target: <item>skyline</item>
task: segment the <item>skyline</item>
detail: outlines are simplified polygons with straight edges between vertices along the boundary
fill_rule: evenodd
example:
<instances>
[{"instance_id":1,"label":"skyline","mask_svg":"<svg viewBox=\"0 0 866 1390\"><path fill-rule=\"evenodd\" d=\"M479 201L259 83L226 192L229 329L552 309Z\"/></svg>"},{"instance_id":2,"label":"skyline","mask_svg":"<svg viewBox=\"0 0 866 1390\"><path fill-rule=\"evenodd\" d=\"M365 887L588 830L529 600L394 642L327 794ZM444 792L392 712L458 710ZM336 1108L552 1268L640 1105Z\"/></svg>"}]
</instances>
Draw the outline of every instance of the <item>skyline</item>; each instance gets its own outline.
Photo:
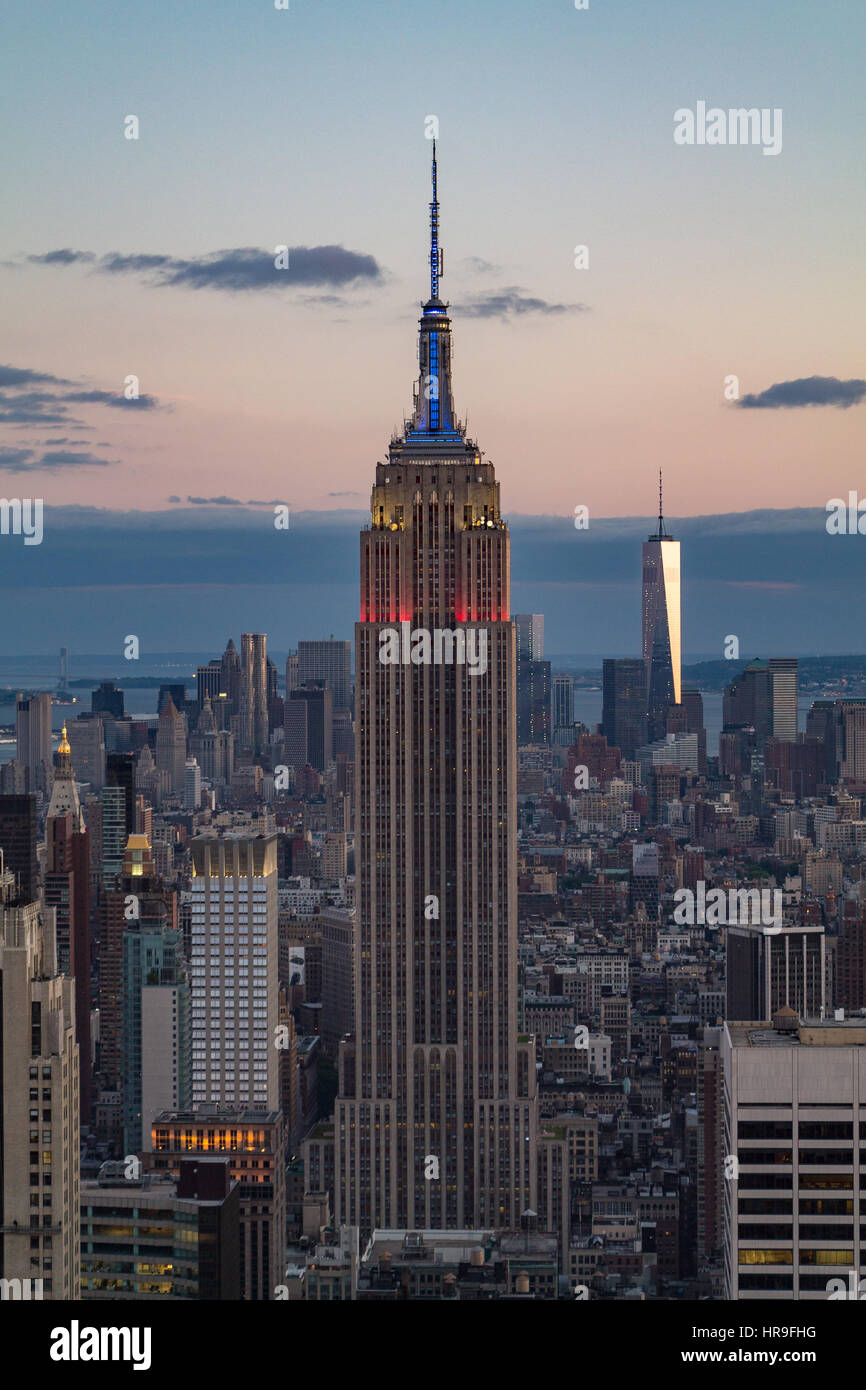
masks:
<instances>
[{"instance_id":1,"label":"skyline","mask_svg":"<svg viewBox=\"0 0 866 1390\"><path fill-rule=\"evenodd\" d=\"M360 510L292 514L288 531L274 530L271 512L225 506L123 514L75 508L45 511L45 538L40 546L26 547L17 536L0 545L0 583L16 588L16 605L6 618L4 656L46 654L63 645L80 652L122 652L124 635L134 631L148 651L197 651L218 641L225 630L267 630L278 649L288 649L297 637L319 631L348 637L357 611L353 536L366 513ZM802 509L695 518L670 515L669 523L682 543L683 660L722 655L725 637L738 634L742 652L767 655L769 644L797 655L846 654L866 649L866 614L848 600L863 571L856 536L828 535L824 511ZM512 561L515 612L546 612L550 650L562 654L628 655L640 651L640 546L655 523L651 517L595 518L587 531L575 530L572 517L523 517L504 508L514 539ZM322 555L327 553L327 572L318 576Z\"/></svg>"},{"instance_id":2,"label":"skyline","mask_svg":"<svg viewBox=\"0 0 866 1390\"><path fill-rule=\"evenodd\" d=\"M676 1309L663 1361L825 1362L824 1349L801 1349L818 1303L864 1294L866 1129L866 614L859 608L866 501L859 498L866 391L860 330L862 44L855 0L734 0L720 11L680 0L400 3L217 0L179 12L164 0L134 9L84 0L74 14L12 16L0 108L11 128L8 205L0 213L0 284L10 324L0 355L0 495L0 533L0 1150L0 1301L79 1301L95 1311L51 1330L51 1359L132 1360L135 1369L206 1366L214 1336L150 1341L168 1302L590 1301L631 1330L636 1366L652 1345L646 1303ZM699 1338L739 1336L732 1350L693 1351ZM779 1318L779 1300L813 1305Z\"/></svg>"}]
</instances>

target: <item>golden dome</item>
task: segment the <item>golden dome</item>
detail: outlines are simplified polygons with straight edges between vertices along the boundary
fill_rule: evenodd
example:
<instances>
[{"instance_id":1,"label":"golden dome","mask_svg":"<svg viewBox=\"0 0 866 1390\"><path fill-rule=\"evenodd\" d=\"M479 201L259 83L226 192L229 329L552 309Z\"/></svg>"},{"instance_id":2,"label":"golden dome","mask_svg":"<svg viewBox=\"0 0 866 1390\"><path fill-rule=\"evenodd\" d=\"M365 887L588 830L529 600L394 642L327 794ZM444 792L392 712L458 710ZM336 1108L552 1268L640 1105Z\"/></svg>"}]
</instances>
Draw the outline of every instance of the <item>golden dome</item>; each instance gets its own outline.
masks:
<instances>
[{"instance_id":1,"label":"golden dome","mask_svg":"<svg viewBox=\"0 0 866 1390\"><path fill-rule=\"evenodd\" d=\"M67 732L65 722L62 728L61 740L57 751L62 754L71 754L71 748L67 736Z\"/></svg>"}]
</instances>

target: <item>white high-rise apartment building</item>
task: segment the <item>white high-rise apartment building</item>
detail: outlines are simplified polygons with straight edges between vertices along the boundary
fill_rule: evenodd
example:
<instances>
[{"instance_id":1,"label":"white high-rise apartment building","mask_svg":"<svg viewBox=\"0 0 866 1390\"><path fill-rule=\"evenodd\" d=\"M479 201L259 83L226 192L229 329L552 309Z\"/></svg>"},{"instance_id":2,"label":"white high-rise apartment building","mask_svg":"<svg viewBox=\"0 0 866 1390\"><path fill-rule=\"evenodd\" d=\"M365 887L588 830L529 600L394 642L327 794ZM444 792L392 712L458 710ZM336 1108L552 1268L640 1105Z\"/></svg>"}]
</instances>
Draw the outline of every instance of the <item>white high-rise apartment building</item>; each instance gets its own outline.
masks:
<instances>
[{"instance_id":1,"label":"white high-rise apartment building","mask_svg":"<svg viewBox=\"0 0 866 1390\"><path fill-rule=\"evenodd\" d=\"M279 1109L278 1054L275 1044L278 1015L278 909L276 836L231 834L201 836L192 841L193 871L191 905L192 1091L194 1106L203 1102L242 1104L273 1110Z\"/></svg>"}]
</instances>

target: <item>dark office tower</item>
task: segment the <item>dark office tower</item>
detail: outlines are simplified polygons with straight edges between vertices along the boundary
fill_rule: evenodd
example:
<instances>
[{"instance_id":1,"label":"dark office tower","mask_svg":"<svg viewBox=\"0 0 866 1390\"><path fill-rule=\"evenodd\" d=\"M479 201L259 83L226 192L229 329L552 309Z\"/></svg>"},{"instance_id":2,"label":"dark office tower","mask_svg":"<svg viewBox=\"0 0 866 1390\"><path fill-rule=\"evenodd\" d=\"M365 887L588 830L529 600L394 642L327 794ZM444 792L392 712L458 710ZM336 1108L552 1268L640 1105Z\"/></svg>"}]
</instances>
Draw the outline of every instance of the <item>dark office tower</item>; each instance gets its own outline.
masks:
<instances>
[{"instance_id":1,"label":"dark office tower","mask_svg":"<svg viewBox=\"0 0 866 1390\"><path fill-rule=\"evenodd\" d=\"M106 762L106 787L118 787L123 789L125 797L124 842L135 829L135 756L129 753L109 753Z\"/></svg>"},{"instance_id":2,"label":"dark office tower","mask_svg":"<svg viewBox=\"0 0 866 1390\"><path fill-rule=\"evenodd\" d=\"M74 913L74 878L72 864L72 815L68 814L48 816L46 820L46 854L43 884L45 906L54 908L57 957L58 968L62 974L71 974L71 949L72 921Z\"/></svg>"},{"instance_id":3,"label":"dark office tower","mask_svg":"<svg viewBox=\"0 0 866 1390\"><path fill-rule=\"evenodd\" d=\"M721 1266L724 1235L724 1170L723 1166L724 1102L724 1081L722 1055L723 1029L716 1027L706 1027L698 1034L697 1053L697 1216L697 1251L699 1272L703 1273L711 1265L714 1271Z\"/></svg>"},{"instance_id":4,"label":"dark office tower","mask_svg":"<svg viewBox=\"0 0 866 1390\"><path fill-rule=\"evenodd\" d=\"M179 713L170 694L160 713L155 744L155 761L157 769L168 773L170 792L175 795L183 795L184 785L186 754L186 733L183 717Z\"/></svg>"},{"instance_id":5,"label":"dark office tower","mask_svg":"<svg viewBox=\"0 0 866 1390\"><path fill-rule=\"evenodd\" d=\"M826 750L822 739L799 734L796 743L770 737L766 742L764 758L766 784L776 790L799 801L817 796L819 786L827 781L825 768Z\"/></svg>"},{"instance_id":6,"label":"dark office tower","mask_svg":"<svg viewBox=\"0 0 866 1390\"><path fill-rule=\"evenodd\" d=\"M831 739L833 762L832 780L860 782L866 780L866 700L858 698L844 700L839 699L834 702L833 721Z\"/></svg>"},{"instance_id":7,"label":"dark office tower","mask_svg":"<svg viewBox=\"0 0 866 1390\"><path fill-rule=\"evenodd\" d=\"M109 715L116 719L122 719L124 715L124 696L122 690L118 689L113 681L104 681L91 693L91 712Z\"/></svg>"},{"instance_id":8,"label":"dark office tower","mask_svg":"<svg viewBox=\"0 0 866 1390\"><path fill-rule=\"evenodd\" d=\"M413 415L376 470L369 527L361 533L361 618L356 627L356 800L357 910L354 948L355 1036L340 1046L340 1088L335 1115L335 1221L364 1228L517 1227L523 1211L537 1208L535 1043L518 1037L515 686L515 630L510 618L509 532L502 518L494 471L456 418L452 401L450 320L439 294L438 208L434 152L430 296L420 319L420 373ZM391 664L380 657L394 648L394 636L413 632L412 645L432 660ZM446 656L485 652L484 669Z\"/></svg>"},{"instance_id":9,"label":"dark office tower","mask_svg":"<svg viewBox=\"0 0 866 1390\"><path fill-rule=\"evenodd\" d=\"M95 792L104 787L105 773L105 749L104 724L101 716L91 713L83 713L67 725L67 734L71 749L71 755L77 776L82 783L88 783Z\"/></svg>"},{"instance_id":10,"label":"dark office tower","mask_svg":"<svg viewBox=\"0 0 866 1390\"><path fill-rule=\"evenodd\" d=\"M772 732L773 709L771 673L768 664L759 660L752 660L725 688L723 696L723 726L726 731L738 729L753 729L756 743L761 747Z\"/></svg>"},{"instance_id":11,"label":"dark office tower","mask_svg":"<svg viewBox=\"0 0 866 1390\"><path fill-rule=\"evenodd\" d=\"M281 727L283 719L283 702L279 695L278 686L278 677L277 668L269 656L266 665L267 689L267 702L268 730Z\"/></svg>"},{"instance_id":12,"label":"dark office tower","mask_svg":"<svg viewBox=\"0 0 866 1390\"><path fill-rule=\"evenodd\" d=\"M602 731L609 745L620 749L623 758L633 761L637 749L646 743L646 672L644 660L636 658L603 659L603 686Z\"/></svg>"},{"instance_id":13,"label":"dark office tower","mask_svg":"<svg viewBox=\"0 0 866 1390\"><path fill-rule=\"evenodd\" d=\"M183 711L186 701L186 686L182 683L166 683L160 685L157 708L157 714L161 716L170 699L177 711Z\"/></svg>"},{"instance_id":14,"label":"dark office tower","mask_svg":"<svg viewBox=\"0 0 866 1390\"><path fill-rule=\"evenodd\" d=\"M144 835L130 835L125 854L123 887L125 903L134 895L136 915L126 921L122 939L123 1041L122 1045L124 1154L135 1153L149 1146L152 1119L168 1105L185 1108L191 1105L190 990L177 911L177 893L155 875L150 844Z\"/></svg>"},{"instance_id":15,"label":"dark office tower","mask_svg":"<svg viewBox=\"0 0 866 1390\"><path fill-rule=\"evenodd\" d=\"M332 690L334 710L347 709L351 707L351 658L349 641L335 640L332 636L329 640L309 641L298 641L298 684L319 683L325 684Z\"/></svg>"},{"instance_id":16,"label":"dark office tower","mask_svg":"<svg viewBox=\"0 0 866 1390\"><path fill-rule=\"evenodd\" d=\"M528 744L546 741L537 736L540 724L543 732L544 722L539 706L539 700L543 698L544 680L543 658L544 642L544 619L542 614L519 614L514 617L516 640L517 744ZM548 701L550 692L550 664L546 662Z\"/></svg>"},{"instance_id":17,"label":"dark office tower","mask_svg":"<svg viewBox=\"0 0 866 1390\"><path fill-rule=\"evenodd\" d=\"M658 530L642 545L643 595L642 617L643 655L646 672L646 707L648 723L648 740L652 742L664 736L666 709L671 704L679 704L681 697L681 600L680 543L668 534L665 528L662 503L662 483L660 471Z\"/></svg>"},{"instance_id":18,"label":"dark office tower","mask_svg":"<svg viewBox=\"0 0 866 1390\"><path fill-rule=\"evenodd\" d=\"M726 929L726 1020L755 1021L771 1019L778 1008L789 1007L803 1019L822 1019L825 1009L825 945L823 923L793 926L784 926L775 934L770 934L760 925L728 925Z\"/></svg>"},{"instance_id":19,"label":"dark office tower","mask_svg":"<svg viewBox=\"0 0 866 1390\"><path fill-rule=\"evenodd\" d=\"M294 691L285 703L283 751L287 766L294 767L297 773L306 766L309 760L309 712L312 707L306 699L294 699Z\"/></svg>"},{"instance_id":20,"label":"dark office tower","mask_svg":"<svg viewBox=\"0 0 866 1390\"><path fill-rule=\"evenodd\" d=\"M45 902L56 909L56 935L59 970L75 978L75 1010L76 1034L80 1051L80 1112L82 1125L90 1123L92 1098L91 1051L91 899L89 834L79 800L71 758L71 751L64 725L57 754L52 794L46 821L46 853Z\"/></svg>"},{"instance_id":21,"label":"dark office tower","mask_svg":"<svg viewBox=\"0 0 866 1390\"><path fill-rule=\"evenodd\" d=\"M837 944L835 973L836 983L833 1004L853 1013L866 1007L866 910L860 903L846 902L844 906L844 915Z\"/></svg>"},{"instance_id":22,"label":"dark office tower","mask_svg":"<svg viewBox=\"0 0 866 1390\"><path fill-rule=\"evenodd\" d=\"M552 690L553 725L554 730L565 729L571 729L574 722L574 686L572 676L560 674L553 677Z\"/></svg>"},{"instance_id":23,"label":"dark office tower","mask_svg":"<svg viewBox=\"0 0 866 1390\"><path fill-rule=\"evenodd\" d=\"M292 691L298 687L300 683L299 672L299 657L297 651L290 651L287 657L285 673L286 689L287 700Z\"/></svg>"},{"instance_id":24,"label":"dark office tower","mask_svg":"<svg viewBox=\"0 0 866 1390\"><path fill-rule=\"evenodd\" d=\"M306 701L307 723L307 760L311 767L323 772L333 760L333 717L332 692L328 687L320 685L309 685L300 687L292 692L289 702ZM291 714L292 739L300 738L300 728Z\"/></svg>"},{"instance_id":25,"label":"dark office tower","mask_svg":"<svg viewBox=\"0 0 866 1390\"><path fill-rule=\"evenodd\" d=\"M196 678L196 691L199 710L203 708L206 699L210 700L212 707L219 700L222 689L221 681L222 675L222 664L220 660L213 660L208 663L197 667Z\"/></svg>"},{"instance_id":26,"label":"dark office tower","mask_svg":"<svg viewBox=\"0 0 866 1390\"><path fill-rule=\"evenodd\" d=\"M101 817L101 881L104 888L111 888L123 865L124 850L127 838L126 821L126 801L124 788L116 786L104 786L100 793Z\"/></svg>"},{"instance_id":27,"label":"dark office tower","mask_svg":"<svg viewBox=\"0 0 866 1390\"><path fill-rule=\"evenodd\" d=\"M27 698L19 696L16 707L17 758L27 770L29 782L28 789L33 792L50 790L50 783L45 772L50 769L52 757L51 730L51 718L52 698L50 693L44 692Z\"/></svg>"},{"instance_id":28,"label":"dark office tower","mask_svg":"<svg viewBox=\"0 0 866 1390\"><path fill-rule=\"evenodd\" d=\"M525 667L528 683L526 690L527 704L521 708L518 704L518 728L525 732L525 740L518 737L518 741L533 744L549 744L551 740L551 665L549 661L538 660L526 663Z\"/></svg>"},{"instance_id":29,"label":"dark office tower","mask_svg":"<svg viewBox=\"0 0 866 1390\"><path fill-rule=\"evenodd\" d=\"M514 619L518 662L523 658L530 660L544 660L544 614L515 614Z\"/></svg>"},{"instance_id":30,"label":"dark office tower","mask_svg":"<svg viewBox=\"0 0 866 1390\"><path fill-rule=\"evenodd\" d=\"M806 727L806 739L818 739L823 743L824 754L821 780L829 784L835 781L837 776L836 724L836 702L832 700L819 700L813 702L808 713Z\"/></svg>"},{"instance_id":31,"label":"dark office tower","mask_svg":"<svg viewBox=\"0 0 866 1390\"><path fill-rule=\"evenodd\" d=\"M686 732L698 734L698 770L703 775L707 772L706 731L704 723L702 692L692 688L685 688L682 693L682 704L686 717Z\"/></svg>"},{"instance_id":32,"label":"dark office tower","mask_svg":"<svg viewBox=\"0 0 866 1390\"><path fill-rule=\"evenodd\" d=\"M144 878L143 858L140 852L144 837L135 835L123 841L123 803L118 788L105 788L102 795L103 831L103 873L98 910L99 932L99 964L98 997L100 1016L99 1068L104 1088L120 1090L123 1081L124 1025L123 950L124 934L137 911L141 913L141 897L145 896Z\"/></svg>"},{"instance_id":33,"label":"dark office tower","mask_svg":"<svg viewBox=\"0 0 866 1390\"><path fill-rule=\"evenodd\" d=\"M776 657L769 660L769 671L771 686L772 710L772 735L777 739L788 742L796 742L798 726L798 659Z\"/></svg>"},{"instance_id":34,"label":"dark office tower","mask_svg":"<svg viewBox=\"0 0 866 1390\"><path fill-rule=\"evenodd\" d=\"M11 795L0 795L0 850L3 854L4 867L13 874L16 885L16 901L23 903L37 902L39 895L39 870L37 853L36 804L35 793Z\"/></svg>"},{"instance_id":35,"label":"dark office tower","mask_svg":"<svg viewBox=\"0 0 866 1390\"><path fill-rule=\"evenodd\" d=\"M230 714L235 715L240 713L241 694L241 663L240 658L232 638L230 637L220 663L220 696L225 697L229 704Z\"/></svg>"},{"instance_id":36,"label":"dark office tower","mask_svg":"<svg viewBox=\"0 0 866 1390\"><path fill-rule=\"evenodd\" d=\"M322 940L322 1016L321 1027L322 1047L328 1056L336 1057L339 1041L353 1030L354 1014L353 943L355 917L354 908L330 907L322 911L320 917Z\"/></svg>"},{"instance_id":37,"label":"dark office tower","mask_svg":"<svg viewBox=\"0 0 866 1390\"><path fill-rule=\"evenodd\" d=\"M267 658L265 634L241 634L241 744L255 753L261 753L268 744L267 690Z\"/></svg>"}]
</instances>

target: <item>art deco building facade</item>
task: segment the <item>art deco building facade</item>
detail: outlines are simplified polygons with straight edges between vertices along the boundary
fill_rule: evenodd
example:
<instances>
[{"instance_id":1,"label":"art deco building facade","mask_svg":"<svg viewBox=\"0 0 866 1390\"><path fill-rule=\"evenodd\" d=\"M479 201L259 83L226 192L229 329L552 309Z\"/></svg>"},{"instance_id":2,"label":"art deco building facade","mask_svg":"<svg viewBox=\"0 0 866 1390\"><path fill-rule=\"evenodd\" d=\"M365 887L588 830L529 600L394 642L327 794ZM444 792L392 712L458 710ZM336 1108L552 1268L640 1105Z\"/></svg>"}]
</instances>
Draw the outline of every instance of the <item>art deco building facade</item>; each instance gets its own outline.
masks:
<instances>
[{"instance_id":1,"label":"art deco building facade","mask_svg":"<svg viewBox=\"0 0 866 1390\"><path fill-rule=\"evenodd\" d=\"M241 711L241 744L256 753L261 753L268 744L268 713L267 696L268 692L267 639L265 634L244 632L241 636L241 685L240 689Z\"/></svg>"},{"instance_id":2,"label":"art deco building facade","mask_svg":"<svg viewBox=\"0 0 866 1390\"><path fill-rule=\"evenodd\" d=\"M71 760L71 751L64 725L58 750L51 797L46 823L46 869L44 879L44 898L46 906L54 906L58 969L75 980L75 1022L80 1061L80 1079L79 1092L82 1124L91 1119L91 913L90 850L89 834L81 808Z\"/></svg>"},{"instance_id":3,"label":"art deco building facade","mask_svg":"<svg viewBox=\"0 0 866 1390\"><path fill-rule=\"evenodd\" d=\"M643 600L642 611L642 654L646 669L648 737L650 741L665 737L666 731L666 713L668 706L681 702L681 609L680 544L666 532L662 511L661 484L660 480L658 531L642 545Z\"/></svg>"},{"instance_id":4,"label":"art deco building facade","mask_svg":"<svg viewBox=\"0 0 866 1390\"><path fill-rule=\"evenodd\" d=\"M434 148L430 262L431 290L420 320L420 371L412 417L375 471L370 526L361 533L361 613L356 629L356 779L359 888L354 957L355 1036L340 1047L340 1088L335 1111L335 1221L370 1228L517 1226L522 1211L536 1205L536 1109L534 1043L517 1035L517 965L515 633L510 614L509 532L501 516L495 471L456 419L452 398L450 320L437 288L441 271ZM384 664L385 631L397 631L422 659ZM462 643L485 654L484 670L459 661ZM436 629L457 635L437 646Z\"/></svg>"},{"instance_id":5,"label":"art deco building facade","mask_svg":"<svg viewBox=\"0 0 866 1390\"><path fill-rule=\"evenodd\" d=\"M27 1284L31 1297L62 1300L79 1298L79 1056L75 1035L74 982L58 971L53 909L18 900L14 876L0 864L0 1279L12 1281L42 1280L40 1294Z\"/></svg>"}]
</instances>

